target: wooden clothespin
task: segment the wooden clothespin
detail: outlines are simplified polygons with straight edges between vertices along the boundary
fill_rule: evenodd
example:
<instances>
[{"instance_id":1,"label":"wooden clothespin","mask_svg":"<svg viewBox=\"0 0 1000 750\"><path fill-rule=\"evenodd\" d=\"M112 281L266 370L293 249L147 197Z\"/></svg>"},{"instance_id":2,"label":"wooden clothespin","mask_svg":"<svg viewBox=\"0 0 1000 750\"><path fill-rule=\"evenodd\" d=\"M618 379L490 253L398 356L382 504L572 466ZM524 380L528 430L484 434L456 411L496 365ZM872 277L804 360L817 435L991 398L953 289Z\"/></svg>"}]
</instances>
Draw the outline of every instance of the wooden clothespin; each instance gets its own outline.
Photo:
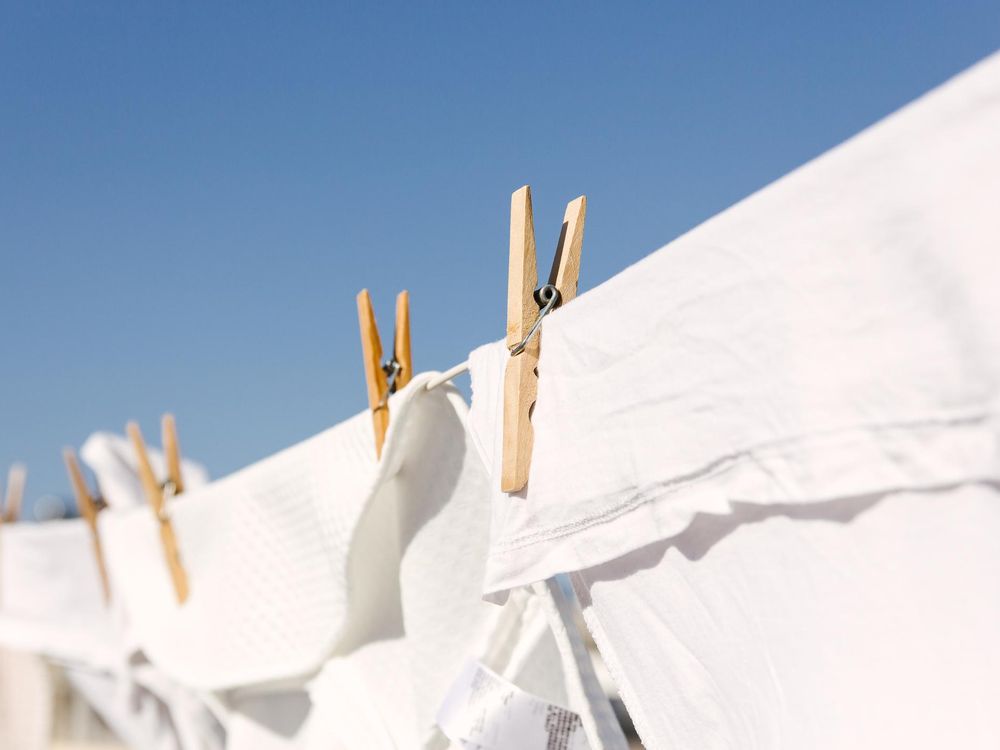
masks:
<instances>
[{"instance_id":1,"label":"wooden clothespin","mask_svg":"<svg viewBox=\"0 0 1000 750\"><path fill-rule=\"evenodd\" d=\"M396 323L392 359L382 363L382 345L369 292L366 288L356 296L369 405L373 416L376 456L380 458L389 422L388 397L409 382L413 374L410 333L409 296L407 291L400 292L396 299Z\"/></svg>"},{"instance_id":2,"label":"wooden clothespin","mask_svg":"<svg viewBox=\"0 0 1000 750\"><path fill-rule=\"evenodd\" d=\"M179 451L176 460L176 476L171 476L163 486L158 482L153 471L141 430L136 422L128 422L126 429L137 456L140 480L146 495L159 523L161 539L167 564L179 603L185 603L189 593L187 576L181 562L176 536L166 507L165 488L171 497L177 493L177 488L181 485ZM167 452L168 472L172 472L170 454L171 450L177 451L176 436L172 417L166 415L163 421L164 441Z\"/></svg>"},{"instance_id":3,"label":"wooden clothespin","mask_svg":"<svg viewBox=\"0 0 1000 750\"><path fill-rule=\"evenodd\" d=\"M86 523L90 531L93 548L99 571L105 603L110 602L110 590L107 570L98 528L98 514L106 507L104 501L90 494L75 454L72 448L66 447L63 451L63 456L73 490L79 513Z\"/></svg>"},{"instance_id":4,"label":"wooden clothespin","mask_svg":"<svg viewBox=\"0 0 1000 750\"><path fill-rule=\"evenodd\" d=\"M3 510L0 514L0 523L10 523L15 522L19 519L27 473L26 467L22 464L16 463L9 468L6 486L5 502Z\"/></svg>"},{"instance_id":5,"label":"wooden clothespin","mask_svg":"<svg viewBox=\"0 0 1000 750\"><path fill-rule=\"evenodd\" d=\"M537 370L541 339L540 322L548 312L571 301L577 293L586 210L586 196L578 197L567 205L548 284L537 290L538 274L530 187L526 186L512 193L510 231L507 330L506 342L512 353L505 368L501 487L504 492L517 492L527 484L533 446L533 430L530 419L537 392Z\"/></svg>"}]
</instances>

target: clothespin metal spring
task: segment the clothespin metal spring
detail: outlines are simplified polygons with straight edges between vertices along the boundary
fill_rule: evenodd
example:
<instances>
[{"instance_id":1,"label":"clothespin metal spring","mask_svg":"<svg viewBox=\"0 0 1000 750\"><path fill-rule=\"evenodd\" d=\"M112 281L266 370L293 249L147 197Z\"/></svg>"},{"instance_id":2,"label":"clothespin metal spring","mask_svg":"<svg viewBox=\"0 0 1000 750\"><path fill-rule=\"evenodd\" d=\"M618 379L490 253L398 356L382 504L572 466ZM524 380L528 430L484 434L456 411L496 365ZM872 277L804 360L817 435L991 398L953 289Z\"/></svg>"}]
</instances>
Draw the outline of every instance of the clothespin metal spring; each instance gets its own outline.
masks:
<instances>
[{"instance_id":1,"label":"clothespin metal spring","mask_svg":"<svg viewBox=\"0 0 1000 750\"><path fill-rule=\"evenodd\" d=\"M388 404L389 397L397 391L397 382L404 366L394 357L382 363L381 368L386 375L387 385L384 394L377 406L373 409L375 411L386 408Z\"/></svg>"},{"instance_id":2,"label":"clothespin metal spring","mask_svg":"<svg viewBox=\"0 0 1000 750\"><path fill-rule=\"evenodd\" d=\"M521 354L538 331L545 317L561 303L561 294L554 284L545 284L533 294L540 307L539 314L535 322L522 340L509 348L512 357Z\"/></svg>"}]
</instances>

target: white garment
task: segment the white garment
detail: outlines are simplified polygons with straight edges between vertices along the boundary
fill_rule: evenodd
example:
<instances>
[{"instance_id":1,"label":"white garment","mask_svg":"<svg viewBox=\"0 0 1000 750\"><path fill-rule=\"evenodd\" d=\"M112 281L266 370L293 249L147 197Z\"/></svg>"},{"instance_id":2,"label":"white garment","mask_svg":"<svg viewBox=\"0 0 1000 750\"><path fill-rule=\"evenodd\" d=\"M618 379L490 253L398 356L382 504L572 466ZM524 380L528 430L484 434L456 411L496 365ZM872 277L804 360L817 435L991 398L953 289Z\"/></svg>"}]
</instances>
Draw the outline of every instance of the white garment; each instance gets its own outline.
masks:
<instances>
[{"instance_id":1,"label":"white garment","mask_svg":"<svg viewBox=\"0 0 1000 750\"><path fill-rule=\"evenodd\" d=\"M992 483L1000 480L1000 209L1000 55L995 55L917 102L694 230L548 318L543 327L533 460L527 490L515 498L494 490L495 530L485 588L493 594L570 570L596 639L647 748L988 748L1000 745L1000 494ZM505 349L496 343L471 355L476 433L499 429Z\"/></svg>"},{"instance_id":2,"label":"white garment","mask_svg":"<svg viewBox=\"0 0 1000 750\"><path fill-rule=\"evenodd\" d=\"M896 488L914 488L998 476L996 429L1000 368L1000 57L996 54L901 111L731 208L546 318L543 326L532 466L525 498L497 497L497 533L490 560L486 589L496 591L602 563L683 530L698 512L727 513L731 499L764 503L811 502ZM498 345L473 357L474 413L492 409L502 385L503 350Z\"/></svg>"},{"instance_id":3,"label":"white garment","mask_svg":"<svg viewBox=\"0 0 1000 750\"><path fill-rule=\"evenodd\" d=\"M972 485L958 489L851 498L807 505L735 504L731 515L701 516L680 536L646 546L609 563L574 574L588 624L647 748L715 750L725 748L807 748L821 750L904 748L934 750L945 747L984 750L1000 745L1000 504L997 487Z\"/></svg>"},{"instance_id":4,"label":"white garment","mask_svg":"<svg viewBox=\"0 0 1000 750\"><path fill-rule=\"evenodd\" d=\"M526 690L570 707L593 726L592 706L574 701L594 698L584 688L569 636L550 629L554 602L547 588L535 594L520 590L503 609L480 601L489 530L487 475L467 436L465 403L453 388L424 389L430 375L421 375L390 400L392 418L381 461L376 461L370 413L365 412L300 444L172 502L169 510L190 584L190 597L182 607L175 603L152 516L138 509L107 515L100 523L115 587L124 593L139 642L152 661L180 682L206 690L238 692L219 695L232 711L227 723L230 747L347 748L446 748L449 742L435 726L436 712L469 658L481 659ZM299 687L308 690L312 707L302 702Z\"/></svg>"},{"instance_id":5,"label":"white garment","mask_svg":"<svg viewBox=\"0 0 1000 750\"><path fill-rule=\"evenodd\" d=\"M53 687L48 669L42 660L34 654L0 647L0 748L15 750L47 750L51 745L53 714Z\"/></svg>"}]
</instances>

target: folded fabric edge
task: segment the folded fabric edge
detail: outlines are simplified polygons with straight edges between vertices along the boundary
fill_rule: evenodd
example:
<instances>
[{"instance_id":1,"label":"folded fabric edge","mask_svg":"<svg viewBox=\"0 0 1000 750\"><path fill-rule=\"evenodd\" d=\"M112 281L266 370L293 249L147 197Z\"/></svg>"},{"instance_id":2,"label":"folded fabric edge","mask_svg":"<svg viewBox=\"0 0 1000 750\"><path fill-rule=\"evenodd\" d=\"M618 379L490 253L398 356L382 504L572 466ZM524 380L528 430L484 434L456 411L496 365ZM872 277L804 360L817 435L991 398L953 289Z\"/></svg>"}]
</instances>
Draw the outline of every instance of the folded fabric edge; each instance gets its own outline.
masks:
<instances>
[{"instance_id":1,"label":"folded fabric edge","mask_svg":"<svg viewBox=\"0 0 1000 750\"><path fill-rule=\"evenodd\" d=\"M687 529L697 514L731 515L734 503L770 505L812 504L837 499L1000 480L1000 425L994 412L984 412L955 421L921 420L906 426L867 427L788 442L759 451L752 450L715 462L704 471L621 494L609 509L606 497L596 504L602 511L591 515L581 513L571 522L540 527L497 540L488 558L484 594L492 600L512 588L544 580L560 573L570 573L605 563L647 545L677 536Z\"/></svg>"}]
</instances>

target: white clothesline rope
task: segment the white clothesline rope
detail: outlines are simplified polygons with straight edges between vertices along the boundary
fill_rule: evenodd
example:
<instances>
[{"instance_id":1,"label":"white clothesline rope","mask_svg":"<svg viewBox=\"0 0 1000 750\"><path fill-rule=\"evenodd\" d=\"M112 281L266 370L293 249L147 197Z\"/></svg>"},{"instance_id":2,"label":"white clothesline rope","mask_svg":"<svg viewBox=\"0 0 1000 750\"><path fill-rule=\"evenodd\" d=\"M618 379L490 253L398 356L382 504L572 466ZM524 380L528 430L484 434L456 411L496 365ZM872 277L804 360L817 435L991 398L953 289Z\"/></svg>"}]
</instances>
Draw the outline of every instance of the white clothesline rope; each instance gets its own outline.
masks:
<instances>
[{"instance_id":1,"label":"white clothesline rope","mask_svg":"<svg viewBox=\"0 0 1000 750\"><path fill-rule=\"evenodd\" d=\"M456 377L469 371L469 364L467 360L443 372L426 383L426 390L432 390L452 380Z\"/></svg>"}]
</instances>

